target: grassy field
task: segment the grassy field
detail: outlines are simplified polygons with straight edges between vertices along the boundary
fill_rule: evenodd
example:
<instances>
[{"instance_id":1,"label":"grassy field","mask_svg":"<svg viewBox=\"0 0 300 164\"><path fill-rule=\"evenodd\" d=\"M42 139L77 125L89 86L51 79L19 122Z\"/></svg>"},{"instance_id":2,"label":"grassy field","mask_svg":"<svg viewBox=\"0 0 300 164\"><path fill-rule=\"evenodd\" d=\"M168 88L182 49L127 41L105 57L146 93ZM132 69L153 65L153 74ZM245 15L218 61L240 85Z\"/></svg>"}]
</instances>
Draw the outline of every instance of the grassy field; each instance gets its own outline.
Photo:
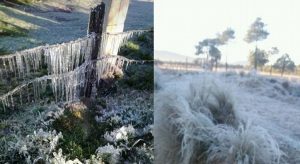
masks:
<instances>
[{"instance_id":1,"label":"grassy field","mask_svg":"<svg viewBox=\"0 0 300 164\"><path fill-rule=\"evenodd\" d=\"M220 163L220 161L227 161L224 163L299 163L300 144L299 125L300 80L290 81L281 78L264 76L258 74L248 73L241 74L237 72L193 72L162 70L158 68L155 72L155 84L158 88L155 91L155 116L154 133L156 154L160 154L156 158L157 162L164 163L165 160L173 159L175 163L181 160L192 161L189 163ZM187 153L183 156L177 156L178 152ZM231 121L237 121L239 125L232 124Z\"/></svg>"}]
</instances>

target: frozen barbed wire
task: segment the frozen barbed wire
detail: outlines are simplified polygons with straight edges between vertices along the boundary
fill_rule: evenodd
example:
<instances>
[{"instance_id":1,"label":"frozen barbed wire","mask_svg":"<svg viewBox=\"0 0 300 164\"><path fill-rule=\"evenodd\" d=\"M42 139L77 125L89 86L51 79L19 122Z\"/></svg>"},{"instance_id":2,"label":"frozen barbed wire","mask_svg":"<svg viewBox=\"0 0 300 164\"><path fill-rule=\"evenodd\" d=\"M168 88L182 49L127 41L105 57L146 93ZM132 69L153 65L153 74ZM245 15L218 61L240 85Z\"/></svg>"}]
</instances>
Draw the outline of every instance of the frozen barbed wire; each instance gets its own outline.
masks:
<instances>
[{"instance_id":1,"label":"frozen barbed wire","mask_svg":"<svg viewBox=\"0 0 300 164\"><path fill-rule=\"evenodd\" d=\"M23 104L24 94L27 93L27 101L30 102L30 97L28 88L29 84L33 89L33 101L37 101L41 99L41 93L45 92L48 84L50 84L56 102L65 100L67 102L73 101L79 98L80 89L84 86L88 74L85 74L88 69L96 69L96 77L98 82L99 82L101 78L106 78L111 73L121 69L126 63L126 69L129 64L136 62L144 63L144 61L137 61L128 59L124 57L118 56L104 55L100 53L100 55L96 61L92 61L90 59L95 38L95 34L88 35L90 36L66 43L49 46L43 46L19 52L15 53L17 54L2 56L0 58L0 64L2 60L4 68L1 72L1 74L7 70L14 73L20 77L26 77L33 71L40 69L43 64L47 64L48 75L25 82L0 97L0 98L5 110L5 106L15 107L15 94L19 93L19 103ZM102 39L104 43L100 45L106 45L108 41L104 39L111 36L115 41L111 42L111 45L115 45L110 50L118 52L121 45L131 37L145 32L145 30L137 30L135 31L131 31L114 34L104 33ZM95 68L90 64L96 62L96 68ZM104 49L103 46L100 51Z\"/></svg>"},{"instance_id":2,"label":"frozen barbed wire","mask_svg":"<svg viewBox=\"0 0 300 164\"><path fill-rule=\"evenodd\" d=\"M34 101L37 101L41 99L41 95L46 91L46 87L49 83L55 98L56 102L60 101L64 101L68 102L76 100L79 98L80 90L84 85L87 78L86 76L86 72L96 68L91 67L91 63L96 62L101 66L99 71L98 69L96 74L98 81L108 75L108 73L113 72L117 69L122 69L125 63L129 64L130 63L135 63L142 62L144 61L139 61L128 59L124 57L120 56L106 56L101 58L94 61L86 61L80 66L71 71L65 73L57 74L52 74L48 75L25 82L7 93L1 96L0 95L0 100L5 108L5 106L9 106L13 107L15 104L15 100L14 96L19 93L19 101L22 101L25 93L27 93L27 98L29 98L29 94L27 90L29 85L32 85L33 89L33 93ZM109 62L109 59L115 59L115 63ZM86 68L89 67L89 69Z\"/></svg>"},{"instance_id":3,"label":"frozen barbed wire","mask_svg":"<svg viewBox=\"0 0 300 164\"><path fill-rule=\"evenodd\" d=\"M104 55L118 55L120 48L126 41L134 36L137 36L149 30L134 30L130 31L117 33L103 33L102 36L101 41L100 54L99 52L100 57Z\"/></svg>"},{"instance_id":4,"label":"frozen barbed wire","mask_svg":"<svg viewBox=\"0 0 300 164\"><path fill-rule=\"evenodd\" d=\"M14 54L0 56L0 63L2 64L3 70L13 72L16 76L25 78L32 72L37 72L45 63L48 69L48 74L56 74L66 72L75 68L90 56L91 51L95 38L95 34L88 35L90 36L82 38L66 43L59 44L53 45L40 46L35 48L17 52ZM44 61L42 60L44 57Z\"/></svg>"},{"instance_id":5,"label":"frozen barbed wire","mask_svg":"<svg viewBox=\"0 0 300 164\"><path fill-rule=\"evenodd\" d=\"M41 46L34 48L17 52L13 54L8 55L0 56L0 65L5 70L12 72L17 76L22 77L28 76L30 72L34 72L40 69L43 64L46 64L48 69L48 74L55 74L67 72L74 69L82 62L89 59L91 54L93 45L96 37L95 32L85 37L70 42L52 45ZM117 55L121 46L129 39L133 37L142 34L148 30L134 30L125 32L111 34L109 33L102 33L101 46L99 56L108 55ZM44 61L42 61L43 55L44 57Z\"/></svg>"}]
</instances>

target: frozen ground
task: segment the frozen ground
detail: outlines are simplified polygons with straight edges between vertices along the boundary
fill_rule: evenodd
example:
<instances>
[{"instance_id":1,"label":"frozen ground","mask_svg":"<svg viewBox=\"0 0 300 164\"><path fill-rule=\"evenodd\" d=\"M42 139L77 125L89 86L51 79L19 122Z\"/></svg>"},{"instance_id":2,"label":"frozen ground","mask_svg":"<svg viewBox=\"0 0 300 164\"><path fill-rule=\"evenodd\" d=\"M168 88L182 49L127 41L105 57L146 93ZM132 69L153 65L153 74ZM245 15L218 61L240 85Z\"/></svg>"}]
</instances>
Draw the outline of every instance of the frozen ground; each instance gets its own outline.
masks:
<instances>
[{"instance_id":1,"label":"frozen ground","mask_svg":"<svg viewBox=\"0 0 300 164\"><path fill-rule=\"evenodd\" d=\"M204 78L211 79L231 94L235 104L235 108L240 118L246 122L250 121L255 124L265 128L277 141L281 149L285 154L283 157L283 162L292 163L300 163L300 85L300 81L298 80L289 81L273 77L266 77L258 75L230 72L224 73L212 73L208 72L192 73L174 73L162 71L162 74L156 79L162 89L170 89L175 92L182 94L186 94L189 88L189 83L199 81Z\"/></svg>"},{"instance_id":2,"label":"frozen ground","mask_svg":"<svg viewBox=\"0 0 300 164\"><path fill-rule=\"evenodd\" d=\"M63 0L46 0L41 3L34 4L32 7L17 6L12 8L12 7L5 6L0 4L0 18L9 23L25 29L29 31L27 36L14 37L8 36L0 37L0 49L11 52L46 44L51 44L64 42L76 39L85 36L87 32L87 27L90 8L96 5L100 0L77 0L73 1ZM147 1L131 0L125 24L125 30L148 29L153 27L153 2Z\"/></svg>"}]
</instances>

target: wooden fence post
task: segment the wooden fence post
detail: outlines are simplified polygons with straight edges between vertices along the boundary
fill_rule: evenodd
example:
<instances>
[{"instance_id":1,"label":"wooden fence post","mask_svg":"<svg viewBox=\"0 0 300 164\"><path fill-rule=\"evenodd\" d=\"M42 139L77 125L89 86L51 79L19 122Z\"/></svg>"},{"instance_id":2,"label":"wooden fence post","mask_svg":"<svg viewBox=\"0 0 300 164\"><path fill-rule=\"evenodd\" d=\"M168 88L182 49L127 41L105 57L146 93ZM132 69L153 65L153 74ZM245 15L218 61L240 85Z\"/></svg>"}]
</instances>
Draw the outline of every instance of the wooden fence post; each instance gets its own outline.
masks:
<instances>
[{"instance_id":1,"label":"wooden fence post","mask_svg":"<svg viewBox=\"0 0 300 164\"><path fill-rule=\"evenodd\" d=\"M97 5L96 7L92 9L90 14L88 28L88 34L90 34L95 33L96 35L95 41L92 49L91 58L92 61L97 59L101 42L101 38L103 29L104 21L105 9L105 5L102 1L101 4ZM94 68L96 67L96 63L92 63L91 66L88 66L90 70L88 71L87 72L88 78L85 85L86 85L85 88L84 96L88 98L92 97L91 96L92 90L96 80L96 72Z\"/></svg>"},{"instance_id":2,"label":"wooden fence post","mask_svg":"<svg viewBox=\"0 0 300 164\"><path fill-rule=\"evenodd\" d=\"M128 0L104 0L107 8L106 15L104 21L104 32L112 34L116 34L124 31L124 26L128 10L130 1ZM114 51L111 50L116 49L113 47L117 47L122 43L118 43L114 42L114 37L109 35L106 41L107 42L103 48L102 53L106 55L117 55L117 49Z\"/></svg>"}]
</instances>

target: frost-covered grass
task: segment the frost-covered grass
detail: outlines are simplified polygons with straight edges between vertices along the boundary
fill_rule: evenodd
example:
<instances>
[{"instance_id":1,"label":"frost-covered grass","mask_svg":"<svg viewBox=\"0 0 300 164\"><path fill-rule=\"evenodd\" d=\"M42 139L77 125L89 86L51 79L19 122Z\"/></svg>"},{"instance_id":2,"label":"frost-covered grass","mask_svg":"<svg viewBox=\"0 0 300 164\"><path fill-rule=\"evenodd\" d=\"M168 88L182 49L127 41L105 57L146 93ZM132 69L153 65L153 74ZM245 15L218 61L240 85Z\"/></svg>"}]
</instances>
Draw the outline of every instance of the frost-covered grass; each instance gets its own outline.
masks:
<instances>
[{"instance_id":1,"label":"frost-covered grass","mask_svg":"<svg viewBox=\"0 0 300 164\"><path fill-rule=\"evenodd\" d=\"M37 160L38 157L41 157L45 159L54 151L58 141L58 139L62 137L61 133L59 133L48 128L47 127L52 121L62 114L63 109L55 105L50 105L47 107L29 107L25 109L21 110L6 112L1 111L0 134L1 139L0 156L0 163L11 162L26 162Z\"/></svg>"},{"instance_id":2,"label":"frost-covered grass","mask_svg":"<svg viewBox=\"0 0 300 164\"><path fill-rule=\"evenodd\" d=\"M108 163L122 163L126 162L131 163L135 162L139 163L149 163L153 162L153 139L152 135L153 115L153 93L150 92L127 89L109 95L105 98L98 99L94 101L88 107L82 102L76 102L64 107L53 105L49 107L30 108L12 113L3 113L1 116L2 119L0 123L1 150L0 163L11 162L31 163L36 161L49 163L53 162L55 163L66 162L73 163L77 162L88 163L92 161L99 163L103 162Z\"/></svg>"},{"instance_id":3,"label":"frost-covered grass","mask_svg":"<svg viewBox=\"0 0 300 164\"><path fill-rule=\"evenodd\" d=\"M223 73L215 73L205 72L193 74L185 73L172 73L159 70L156 70L155 83L158 86L155 91L155 120L154 127L155 149L156 163L241 163L245 164L250 163L257 163L261 164L268 163L298 163L299 159L296 154L300 152L300 145L295 143L300 140L297 130L299 130L297 117L300 113L298 106L300 97L297 96L297 91L300 87L299 82L288 81L281 79L264 77L250 73L237 73L233 72ZM288 116L289 120L285 120Z\"/></svg>"},{"instance_id":4,"label":"frost-covered grass","mask_svg":"<svg viewBox=\"0 0 300 164\"><path fill-rule=\"evenodd\" d=\"M77 39L77 38L86 36L87 27L90 9L92 7L101 2L101 0L71 0L73 1L65 0L13 0L16 1L26 1L30 2L32 1L36 2L29 5L22 5L6 6L0 2L0 54L8 54L17 51L35 47L40 45L61 43ZM136 1L132 1L130 6L125 24L125 30L147 29L153 27L153 3L147 3Z\"/></svg>"}]
</instances>

